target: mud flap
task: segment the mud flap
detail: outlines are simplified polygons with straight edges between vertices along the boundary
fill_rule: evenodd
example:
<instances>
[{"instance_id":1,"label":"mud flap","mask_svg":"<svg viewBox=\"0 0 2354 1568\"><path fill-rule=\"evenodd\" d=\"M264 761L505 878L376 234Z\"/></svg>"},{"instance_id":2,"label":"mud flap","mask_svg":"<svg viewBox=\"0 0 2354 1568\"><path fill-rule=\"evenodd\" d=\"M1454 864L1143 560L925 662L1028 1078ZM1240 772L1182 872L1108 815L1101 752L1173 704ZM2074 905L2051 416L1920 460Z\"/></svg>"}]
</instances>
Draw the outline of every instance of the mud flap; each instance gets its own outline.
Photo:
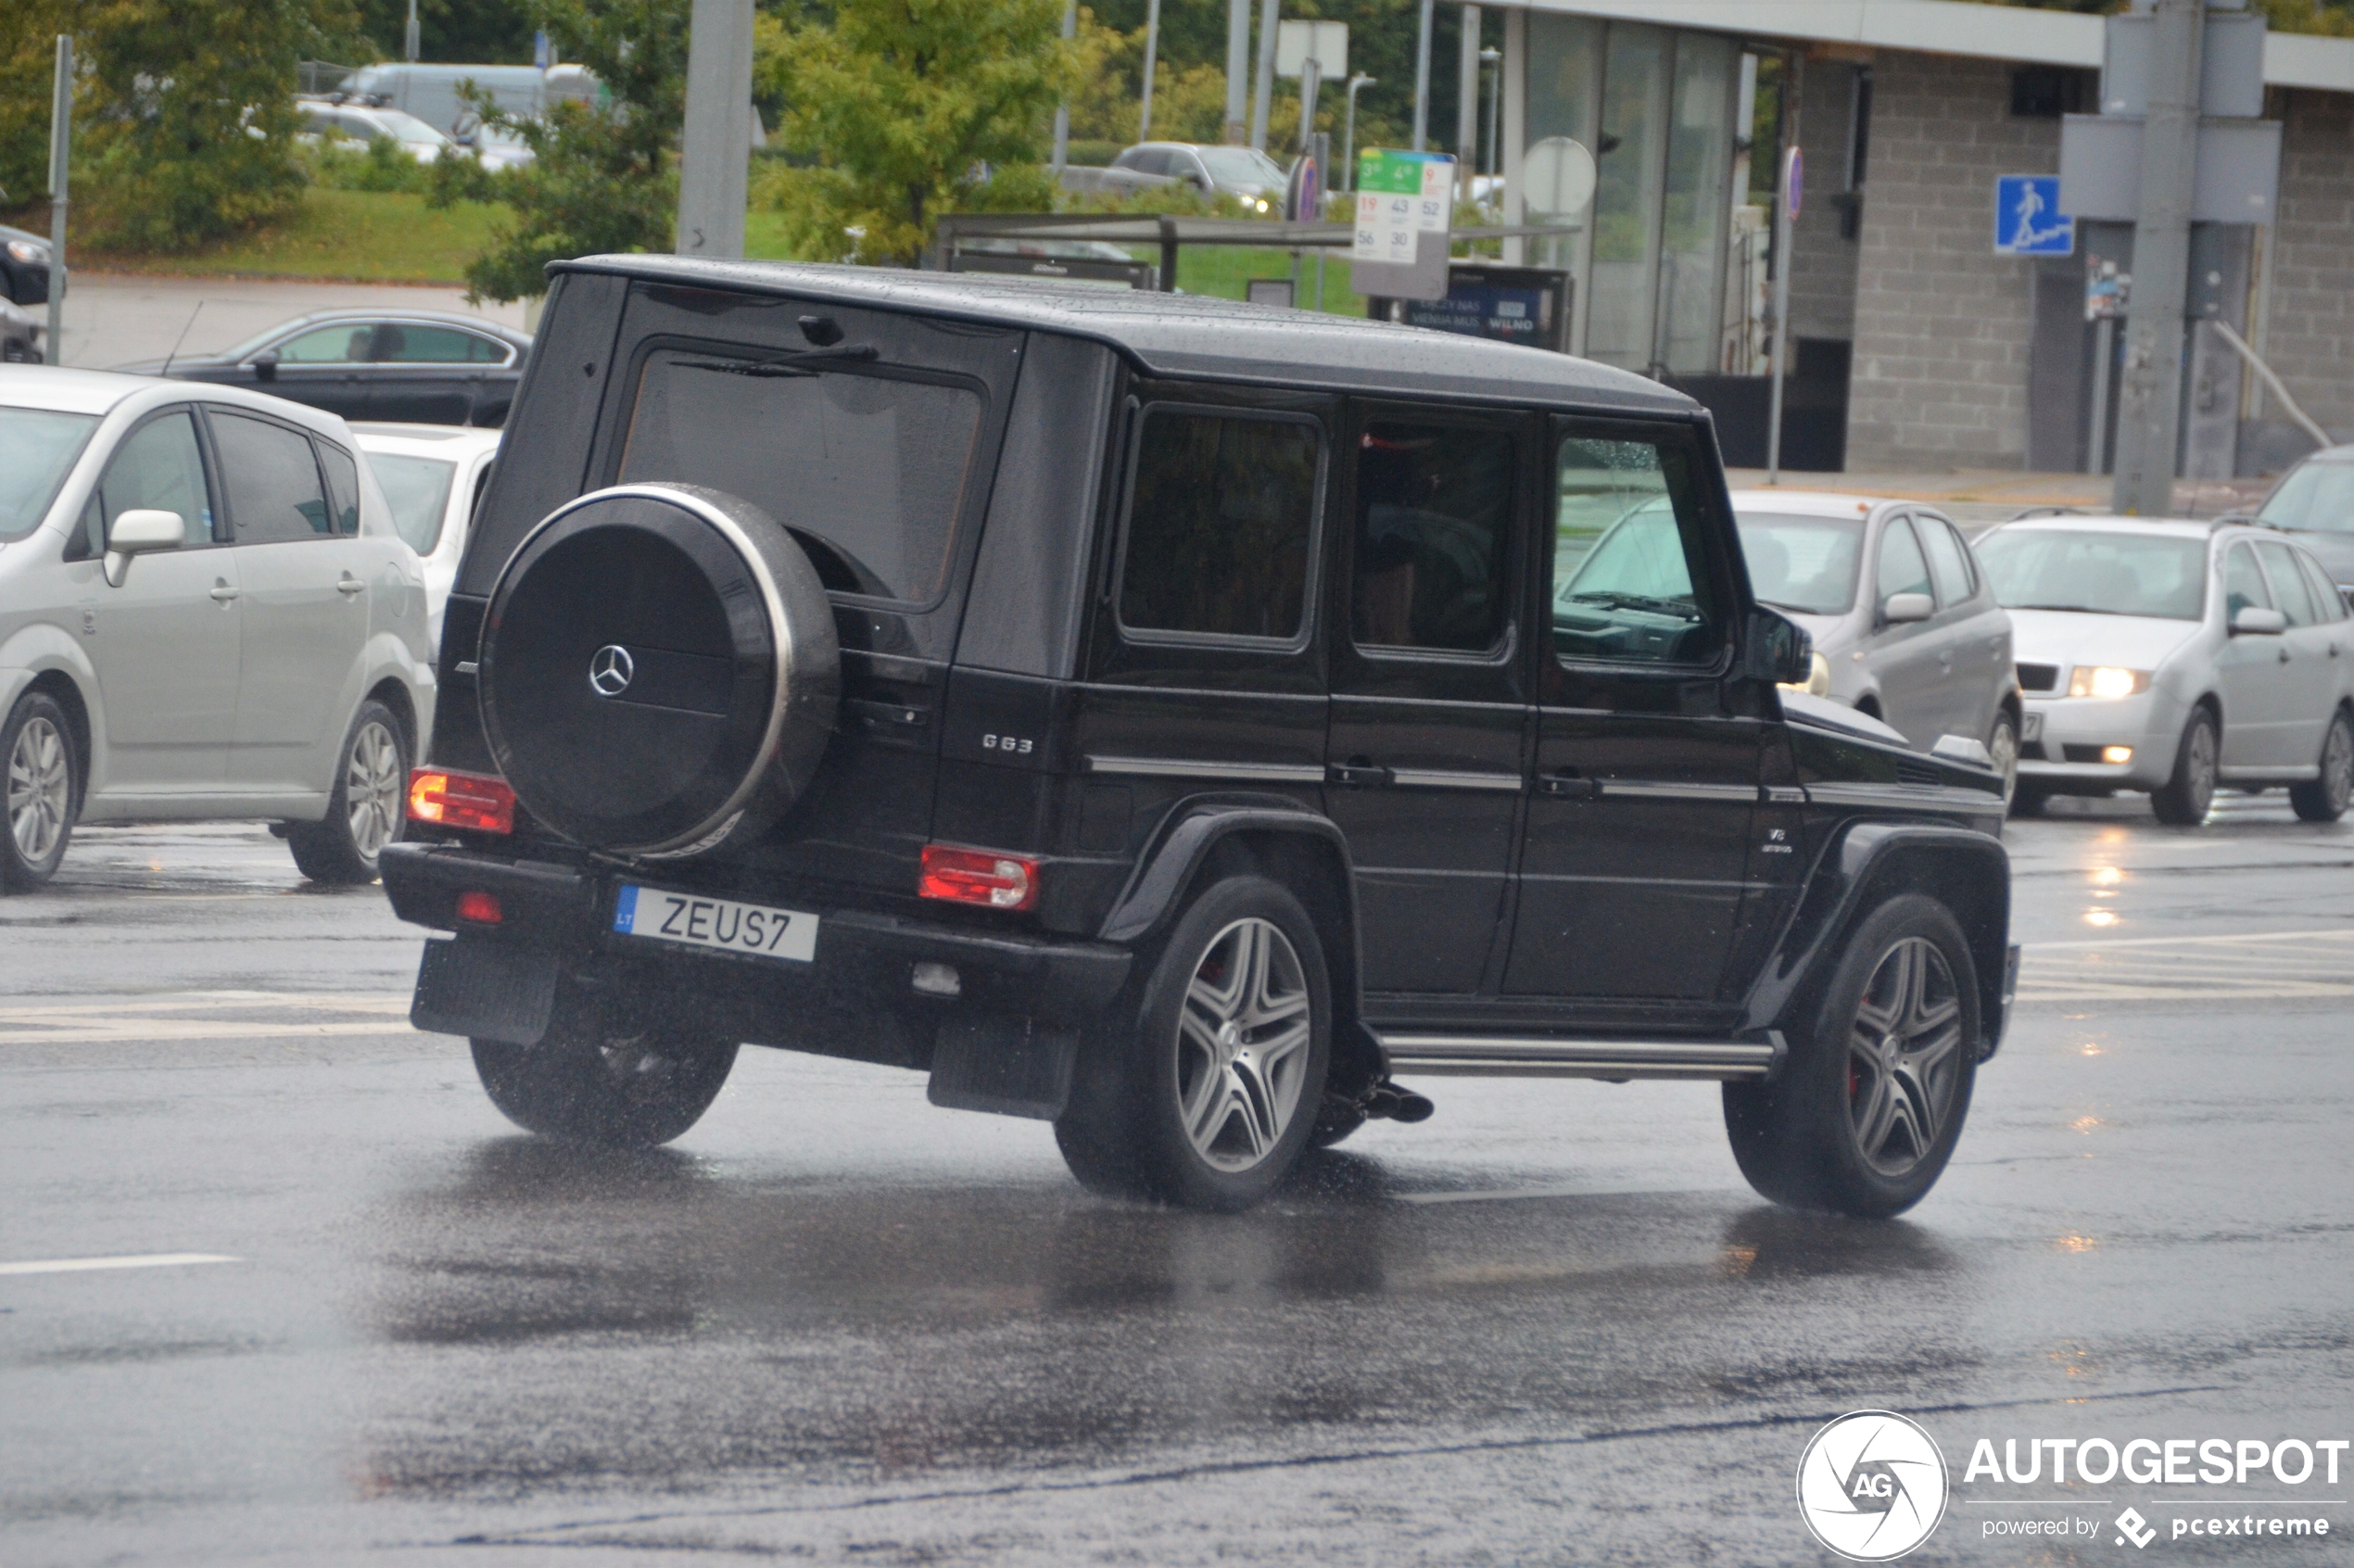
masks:
<instances>
[{"instance_id":1,"label":"mud flap","mask_svg":"<svg viewBox=\"0 0 2354 1568\"><path fill-rule=\"evenodd\" d=\"M444 938L426 941L411 1012L411 1023L420 1030L525 1046L538 1044L548 1031L560 965L552 954L500 942Z\"/></svg>"},{"instance_id":2,"label":"mud flap","mask_svg":"<svg viewBox=\"0 0 2354 1568\"><path fill-rule=\"evenodd\" d=\"M1078 1031L1042 1028L1029 1018L982 1018L944 1022L940 1031L927 1095L935 1106L1049 1120L1058 1118L1067 1106L1075 1067L1079 1039Z\"/></svg>"}]
</instances>

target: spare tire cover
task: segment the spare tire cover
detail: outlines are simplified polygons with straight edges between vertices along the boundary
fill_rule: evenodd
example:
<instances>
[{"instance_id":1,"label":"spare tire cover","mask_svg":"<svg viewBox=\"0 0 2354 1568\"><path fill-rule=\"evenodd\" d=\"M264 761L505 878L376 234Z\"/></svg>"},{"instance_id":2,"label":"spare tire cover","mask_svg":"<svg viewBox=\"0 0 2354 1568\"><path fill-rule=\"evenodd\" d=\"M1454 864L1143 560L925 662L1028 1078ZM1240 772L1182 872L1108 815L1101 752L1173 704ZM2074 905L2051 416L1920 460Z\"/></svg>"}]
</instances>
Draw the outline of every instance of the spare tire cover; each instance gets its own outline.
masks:
<instances>
[{"instance_id":1,"label":"spare tire cover","mask_svg":"<svg viewBox=\"0 0 2354 1568\"><path fill-rule=\"evenodd\" d=\"M840 655L831 609L807 557L783 526L740 498L682 484L634 484L592 492L556 511L527 537L503 569L488 605L478 657L478 688L488 748L523 806L543 824L587 846L629 854L700 854L766 829L812 781L836 718Z\"/></svg>"}]
</instances>

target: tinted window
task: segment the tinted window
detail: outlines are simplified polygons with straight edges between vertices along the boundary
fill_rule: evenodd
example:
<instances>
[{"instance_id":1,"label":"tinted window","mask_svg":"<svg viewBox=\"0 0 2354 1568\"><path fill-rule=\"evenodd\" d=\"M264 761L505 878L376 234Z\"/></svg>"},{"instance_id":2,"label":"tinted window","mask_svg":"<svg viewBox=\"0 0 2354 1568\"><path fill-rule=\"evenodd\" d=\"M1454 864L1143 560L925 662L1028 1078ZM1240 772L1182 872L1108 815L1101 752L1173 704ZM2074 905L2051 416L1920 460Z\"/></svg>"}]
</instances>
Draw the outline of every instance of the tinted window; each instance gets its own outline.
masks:
<instances>
[{"instance_id":1,"label":"tinted window","mask_svg":"<svg viewBox=\"0 0 2354 1568\"><path fill-rule=\"evenodd\" d=\"M1974 588L1960 541L1945 525L1934 518L1916 518L1915 523L1927 551L1940 603L1947 608L1960 604L1971 598Z\"/></svg>"},{"instance_id":2,"label":"tinted window","mask_svg":"<svg viewBox=\"0 0 2354 1568\"><path fill-rule=\"evenodd\" d=\"M309 438L286 427L232 413L217 412L211 417L229 512L240 544L264 544L315 539L332 535L331 515Z\"/></svg>"},{"instance_id":3,"label":"tinted window","mask_svg":"<svg viewBox=\"0 0 2354 1568\"><path fill-rule=\"evenodd\" d=\"M0 540L19 537L39 525L98 421L95 416L21 408L0 408Z\"/></svg>"},{"instance_id":4,"label":"tinted window","mask_svg":"<svg viewBox=\"0 0 2354 1568\"><path fill-rule=\"evenodd\" d=\"M1557 454L1552 632L1555 655L1565 663L1594 661L1647 664L1705 664L1721 643L1715 609L1698 585L1705 582L1688 457L1682 449L1639 441L1572 438L1562 443Z\"/></svg>"},{"instance_id":5,"label":"tinted window","mask_svg":"<svg viewBox=\"0 0 2354 1568\"><path fill-rule=\"evenodd\" d=\"M319 454L326 475L332 502L335 531L348 537L357 535L360 521L359 479L355 460L341 449L324 441L318 443Z\"/></svg>"},{"instance_id":6,"label":"tinted window","mask_svg":"<svg viewBox=\"0 0 2354 1568\"><path fill-rule=\"evenodd\" d=\"M1982 537L1976 552L2000 603L2008 609L2034 609L2197 620L2205 602L2207 548L2203 540L2101 531L2035 527L1998 530Z\"/></svg>"},{"instance_id":7,"label":"tinted window","mask_svg":"<svg viewBox=\"0 0 2354 1568\"><path fill-rule=\"evenodd\" d=\"M1480 652L1498 647L1511 618L1508 582L1513 531L1515 444L1506 432L1383 422L1367 427L1358 452L1352 636L1360 645Z\"/></svg>"},{"instance_id":8,"label":"tinted window","mask_svg":"<svg viewBox=\"0 0 2354 1568\"><path fill-rule=\"evenodd\" d=\"M1736 519L1754 596L1762 602L1804 613L1839 615L1852 608L1864 529L1861 519L1743 512Z\"/></svg>"},{"instance_id":9,"label":"tinted window","mask_svg":"<svg viewBox=\"0 0 2354 1568\"><path fill-rule=\"evenodd\" d=\"M2246 544L2233 547L2227 556L2224 582L2226 600L2225 613L2227 621L2241 610L2249 607L2272 608L2272 602L2252 550Z\"/></svg>"},{"instance_id":10,"label":"tinted window","mask_svg":"<svg viewBox=\"0 0 2354 1568\"><path fill-rule=\"evenodd\" d=\"M375 454L370 462L386 497L399 535L420 555L431 554L437 544L444 523L449 494L456 471L455 463L437 459Z\"/></svg>"},{"instance_id":11,"label":"tinted window","mask_svg":"<svg viewBox=\"0 0 2354 1568\"><path fill-rule=\"evenodd\" d=\"M2284 612L2289 626L2313 626L2321 618L2307 591L2303 578L2288 548L2284 544L2266 542L2258 545L2278 607Z\"/></svg>"},{"instance_id":12,"label":"tinted window","mask_svg":"<svg viewBox=\"0 0 2354 1568\"><path fill-rule=\"evenodd\" d=\"M751 376L727 369L741 360L701 351L662 349L650 356L642 370L618 478L675 480L728 491L758 506L794 534L829 589L921 603L936 600L944 583L954 529L968 481L983 403L968 387L855 373L836 362L810 373Z\"/></svg>"},{"instance_id":13,"label":"tinted window","mask_svg":"<svg viewBox=\"0 0 2354 1568\"><path fill-rule=\"evenodd\" d=\"M1303 626L1319 466L1319 428L1309 421L1157 408L1146 411L1139 434L1120 578L1119 614L1122 627L1136 631L1285 639L1297 637Z\"/></svg>"},{"instance_id":14,"label":"tinted window","mask_svg":"<svg viewBox=\"0 0 2354 1568\"><path fill-rule=\"evenodd\" d=\"M371 357L379 361L412 363L493 363L504 360L504 349L481 335L454 328L389 322L379 329Z\"/></svg>"},{"instance_id":15,"label":"tinted window","mask_svg":"<svg viewBox=\"0 0 2354 1568\"><path fill-rule=\"evenodd\" d=\"M153 508L177 512L183 519L184 546L209 544L225 531L216 526L193 418L184 411L149 420L123 442L102 476L94 509L85 512L83 531L72 554L81 559L104 553L106 530L126 511Z\"/></svg>"},{"instance_id":16,"label":"tinted window","mask_svg":"<svg viewBox=\"0 0 2354 1568\"><path fill-rule=\"evenodd\" d=\"M362 361L368 358L374 329L370 324L347 322L316 329L300 335L277 347L276 352L282 364L344 363Z\"/></svg>"},{"instance_id":17,"label":"tinted window","mask_svg":"<svg viewBox=\"0 0 2354 1568\"><path fill-rule=\"evenodd\" d=\"M1883 605L1891 596L1902 593L1930 594L1931 588L1928 569L1909 522L1901 518L1891 523L1883 532L1879 549L1877 582L1878 601Z\"/></svg>"}]
</instances>

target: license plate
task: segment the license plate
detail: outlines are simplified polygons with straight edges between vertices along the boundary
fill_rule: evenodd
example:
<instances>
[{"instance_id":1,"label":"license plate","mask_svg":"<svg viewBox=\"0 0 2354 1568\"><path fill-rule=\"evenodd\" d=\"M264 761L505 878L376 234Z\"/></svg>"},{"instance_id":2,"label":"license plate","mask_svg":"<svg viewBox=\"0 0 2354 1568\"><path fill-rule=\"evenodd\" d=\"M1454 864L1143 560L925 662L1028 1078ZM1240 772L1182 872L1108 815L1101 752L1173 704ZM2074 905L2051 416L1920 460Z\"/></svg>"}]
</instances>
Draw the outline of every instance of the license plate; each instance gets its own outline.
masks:
<instances>
[{"instance_id":1,"label":"license plate","mask_svg":"<svg viewBox=\"0 0 2354 1568\"><path fill-rule=\"evenodd\" d=\"M2044 714L2030 712L2023 716L2021 740L2030 742L2041 741Z\"/></svg>"},{"instance_id":2,"label":"license plate","mask_svg":"<svg viewBox=\"0 0 2354 1568\"><path fill-rule=\"evenodd\" d=\"M805 963L813 961L819 921L813 914L626 884L619 889L612 929L620 935Z\"/></svg>"}]
</instances>

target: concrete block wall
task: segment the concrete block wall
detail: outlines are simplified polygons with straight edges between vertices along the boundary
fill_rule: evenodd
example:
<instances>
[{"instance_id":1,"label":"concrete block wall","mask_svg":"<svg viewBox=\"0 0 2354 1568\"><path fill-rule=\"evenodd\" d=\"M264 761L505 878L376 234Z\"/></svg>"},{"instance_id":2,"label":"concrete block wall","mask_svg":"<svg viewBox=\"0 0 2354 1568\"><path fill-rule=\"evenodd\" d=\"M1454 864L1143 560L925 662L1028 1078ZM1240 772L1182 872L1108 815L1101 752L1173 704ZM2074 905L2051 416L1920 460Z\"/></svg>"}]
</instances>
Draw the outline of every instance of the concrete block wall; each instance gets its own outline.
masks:
<instances>
[{"instance_id":1,"label":"concrete block wall","mask_svg":"<svg viewBox=\"0 0 2354 1568\"><path fill-rule=\"evenodd\" d=\"M2309 91L2287 92L2270 308L2263 337L2265 357L2306 412L2340 442L2354 441L2354 96ZM2275 399L2266 398L2262 424L2286 424ZM2289 452L2310 447L2308 436L2284 431Z\"/></svg>"},{"instance_id":2,"label":"concrete block wall","mask_svg":"<svg viewBox=\"0 0 2354 1568\"><path fill-rule=\"evenodd\" d=\"M1832 197L1845 191L1851 101L1857 67L1842 62L1812 59L1803 66L1797 139L1805 158L1804 188L1799 217L1793 228L1791 305L1793 338L1851 339L1854 330L1858 258L1857 241L1840 237L1841 211Z\"/></svg>"},{"instance_id":3,"label":"concrete block wall","mask_svg":"<svg viewBox=\"0 0 2354 1568\"><path fill-rule=\"evenodd\" d=\"M1881 50L1875 62L1873 112L1858 263L1846 462L1849 471L1961 468L2021 468L2025 461L2033 261L1992 254L1993 184L2000 174L2057 171L2060 121L2011 116L2009 68L2003 63Z\"/></svg>"}]
</instances>

